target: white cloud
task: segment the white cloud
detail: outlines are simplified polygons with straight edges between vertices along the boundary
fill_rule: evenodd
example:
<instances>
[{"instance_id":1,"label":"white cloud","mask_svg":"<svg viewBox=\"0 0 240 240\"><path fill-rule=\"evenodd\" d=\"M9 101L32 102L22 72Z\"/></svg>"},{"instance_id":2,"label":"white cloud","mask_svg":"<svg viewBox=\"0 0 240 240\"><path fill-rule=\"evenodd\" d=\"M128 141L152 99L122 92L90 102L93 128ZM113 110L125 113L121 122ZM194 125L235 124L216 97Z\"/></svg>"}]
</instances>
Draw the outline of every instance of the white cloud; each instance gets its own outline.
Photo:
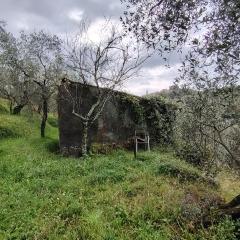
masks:
<instances>
[{"instance_id":1,"label":"white cloud","mask_svg":"<svg viewBox=\"0 0 240 240\"><path fill-rule=\"evenodd\" d=\"M67 14L68 18L73 21L79 23L83 18L84 11L80 9L74 9L70 10Z\"/></svg>"},{"instance_id":2,"label":"white cloud","mask_svg":"<svg viewBox=\"0 0 240 240\"><path fill-rule=\"evenodd\" d=\"M23 20L18 21L15 26L19 31L23 30L28 31L29 30L29 26L26 20L23 19Z\"/></svg>"},{"instance_id":3,"label":"white cloud","mask_svg":"<svg viewBox=\"0 0 240 240\"><path fill-rule=\"evenodd\" d=\"M141 71L140 75L137 77L128 81L125 85L125 89L124 90L130 93L141 96L147 93L151 93L159 91L163 89L167 89L173 84L174 80L177 75L177 71L180 66L180 64L178 64L170 68L164 67L166 66L160 66L162 65L152 68L148 68L144 67Z\"/></svg>"},{"instance_id":4,"label":"white cloud","mask_svg":"<svg viewBox=\"0 0 240 240\"><path fill-rule=\"evenodd\" d=\"M111 18L109 22L104 18L97 18L95 21L90 24L87 34L89 40L95 43L102 41L108 37L111 32L111 27L113 26L118 30L120 29L120 25L119 24L116 20L112 19Z\"/></svg>"}]
</instances>

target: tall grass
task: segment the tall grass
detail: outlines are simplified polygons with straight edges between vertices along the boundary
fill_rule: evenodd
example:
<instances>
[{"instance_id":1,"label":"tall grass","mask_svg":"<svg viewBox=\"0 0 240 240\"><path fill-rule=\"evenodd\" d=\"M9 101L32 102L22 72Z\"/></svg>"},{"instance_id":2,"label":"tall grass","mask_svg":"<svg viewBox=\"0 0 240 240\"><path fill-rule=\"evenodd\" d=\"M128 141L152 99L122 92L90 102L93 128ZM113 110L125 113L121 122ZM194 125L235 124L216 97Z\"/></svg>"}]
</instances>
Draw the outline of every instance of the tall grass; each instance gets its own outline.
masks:
<instances>
[{"instance_id":1,"label":"tall grass","mask_svg":"<svg viewBox=\"0 0 240 240\"><path fill-rule=\"evenodd\" d=\"M94 155L86 159L65 158L57 154L57 143L58 131L52 124L47 127L47 136L44 140L39 138L39 120L37 116L31 118L24 116L13 117L5 113L0 115L0 128L11 129L12 133L1 137L0 145L0 239L108 239L223 239L224 234L234 240L234 229L230 220L224 222L209 229L201 228L193 232L180 223L182 203L186 193L194 190L200 197L208 193L219 194L218 190L200 179L201 171L179 160L170 152L153 152L149 154L143 153L135 160L133 154L125 151L118 151L108 155Z\"/></svg>"}]
</instances>

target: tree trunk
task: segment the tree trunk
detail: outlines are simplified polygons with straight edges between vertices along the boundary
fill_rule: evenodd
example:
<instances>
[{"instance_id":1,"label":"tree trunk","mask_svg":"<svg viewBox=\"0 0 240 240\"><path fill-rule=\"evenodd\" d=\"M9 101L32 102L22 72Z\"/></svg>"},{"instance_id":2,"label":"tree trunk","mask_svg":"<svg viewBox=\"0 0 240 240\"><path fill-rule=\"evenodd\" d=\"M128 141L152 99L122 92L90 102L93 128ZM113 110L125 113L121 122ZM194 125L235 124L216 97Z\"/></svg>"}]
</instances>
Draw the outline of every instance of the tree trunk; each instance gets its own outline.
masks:
<instances>
[{"instance_id":1,"label":"tree trunk","mask_svg":"<svg viewBox=\"0 0 240 240\"><path fill-rule=\"evenodd\" d=\"M84 121L83 124L83 128L82 143L82 154L83 156L87 156L87 150L88 134L88 121Z\"/></svg>"},{"instance_id":2,"label":"tree trunk","mask_svg":"<svg viewBox=\"0 0 240 240\"><path fill-rule=\"evenodd\" d=\"M10 114L13 114L13 104L14 104L13 100L9 100L9 110Z\"/></svg>"},{"instance_id":3,"label":"tree trunk","mask_svg":"<svg viewBox=\"0 0 240 240\"><path fill-rule=\"evenodd\" d=\"M21 111L25 105L21 104L19 105L17 105L17 106L13 108L12 113L14 115L18 115L22 112Z\"/></svg>"},{"instance_id":4,"label":"tree trunk","mask_svg":"<svg viewBox=\"0 0 240 240\"><path fill-rule=\"evenodd\" d=\"M45 131L46 123L48 116L48 104L47 99L43 99L42 110L43 112L41 126L41 137L44 138L45 136Z\"/></svg>"},{"instance_id":5,"label":"tree trunk","mask_svg":"<svg viewBox=\"0 0 240 240\"><path fill-rule=\"evenodd\" d=\"M40 115L42 108L42 104L38 104L37 113L39 113Z\"/></svg>"},{"instance_id":6,"label":"tree trunk","mask_svg":"<svg viewBox=\"0 0 240 240\"><path fill-rule=\"evenodd\" d=\"M240 206L240 194L237 196L228 203L221 206L221 208L226 208L224 209L236 207Z\"/></svg>"},{"instance_id":7,"label":"tree trunk","mask_svg":"<svg viewBox=\"0 0 240 240\"><path fill-rule=\"evenodd\" d=\"M220 145L221 144L226 151L227 151L231 158L232 162L237 163L237 161L234 154L228 147L224 142L221 134L217 129L217 133L219 138Z\"/></svg>"}]
</instances>

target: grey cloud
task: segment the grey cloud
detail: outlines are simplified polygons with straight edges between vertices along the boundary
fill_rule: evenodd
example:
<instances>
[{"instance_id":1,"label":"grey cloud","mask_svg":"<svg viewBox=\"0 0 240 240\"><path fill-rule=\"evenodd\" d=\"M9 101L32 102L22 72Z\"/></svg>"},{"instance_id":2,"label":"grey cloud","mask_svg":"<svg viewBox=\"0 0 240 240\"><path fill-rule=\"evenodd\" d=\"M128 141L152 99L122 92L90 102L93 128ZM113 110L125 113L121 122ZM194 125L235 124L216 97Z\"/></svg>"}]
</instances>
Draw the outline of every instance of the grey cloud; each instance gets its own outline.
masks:
<instances>
[{"instance_id":1,"label":"grey cloud","mask_svg":"<svg viewBox=\"0 0 240 240\"><path fill-rule=\"evenodd\" d=\"M117 20L123 12L123 7L121 4L120 0L55 0L0 0L0 20L5 20L7 23L7 29L15 34L21 29L24 28L29 31L43 29L58 34L62 34L69 33L75 30L77 23L70 19L68 15L70 11L81 11L83 14L83 18L87 18L91 23L100 18L106 17L110 17ZM160 74L159 76L142 74L139 77L128 84L128 90L133 93L140 95L145 93L146 89L152 92L155 88L157 92L162 88L166 88L167 84L172 82L175 77L176 73L174 70ZM165 65L166 63L160 55L156 54L144 65L143 71L149 72L149 70ZM178 65L181 61L181 54L173 53L167 56L170 65Z\"/></svg>"},{"instance_id":2,"label":"grey cloud","mask_svg":"<svg viewBox=\"0 0 240 240\"><path fill-rule=\"evenodd\" d=\"M0 0L0 15L8 24L12 31L18 31L17 25L23 21L27 24L30 29L43 28L48 28L52 31L64 32L67 30L72 30L75 26L73 22L66 16L68 12L74 9L78 9L84 11L84 17L88 18L91 21L104 16L109 16L119 18L122 11L120 1L116 0L90 0L86 1L72 0L60 0L56 1L44 0L38 1L40 0L10 0L8 1Z\"/></svg>"}]
</instances>

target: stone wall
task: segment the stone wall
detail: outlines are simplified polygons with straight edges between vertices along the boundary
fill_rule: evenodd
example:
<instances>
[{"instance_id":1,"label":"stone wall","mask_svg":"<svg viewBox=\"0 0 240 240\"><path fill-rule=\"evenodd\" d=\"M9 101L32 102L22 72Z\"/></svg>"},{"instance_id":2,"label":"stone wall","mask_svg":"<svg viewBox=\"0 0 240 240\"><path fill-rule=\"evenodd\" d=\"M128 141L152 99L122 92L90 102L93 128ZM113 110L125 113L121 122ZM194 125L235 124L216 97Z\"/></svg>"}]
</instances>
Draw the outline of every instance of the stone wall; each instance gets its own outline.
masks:
<instances>
[{"instance_id":1,"label":"stone wall","mask_svg":"<svg viewBox=\"0 0 240 240\"><path fill-rule=\"evenodd\" d=\"M167 107L166 103L160 105L160 101L153 104L152 100L149 100L124 93L116 91L111 99L106 104L101 115L100 116L89 129L89 141L88 146L90 149L92 143L109 143L119 145L126 145L134 135L135 130L143 127L149 131L151 140L151 145L166 141L158 130L165 127L161 123L166 117ZM60 151L65 155L81 156L81 151L82 125L81 120L72 114L72 104L62 84L59 88L58 101L59 125ZM80 101L80 106L82 114L88 112L93 103L96 102L97 89L92 86L87 86L77 83L72 82L69 86L69 90L74 97L78 94L77 96ZM164 110L160 108L164 106ZM168 134L171 134L168 129Z\"/></svg>"}]
</instances>

